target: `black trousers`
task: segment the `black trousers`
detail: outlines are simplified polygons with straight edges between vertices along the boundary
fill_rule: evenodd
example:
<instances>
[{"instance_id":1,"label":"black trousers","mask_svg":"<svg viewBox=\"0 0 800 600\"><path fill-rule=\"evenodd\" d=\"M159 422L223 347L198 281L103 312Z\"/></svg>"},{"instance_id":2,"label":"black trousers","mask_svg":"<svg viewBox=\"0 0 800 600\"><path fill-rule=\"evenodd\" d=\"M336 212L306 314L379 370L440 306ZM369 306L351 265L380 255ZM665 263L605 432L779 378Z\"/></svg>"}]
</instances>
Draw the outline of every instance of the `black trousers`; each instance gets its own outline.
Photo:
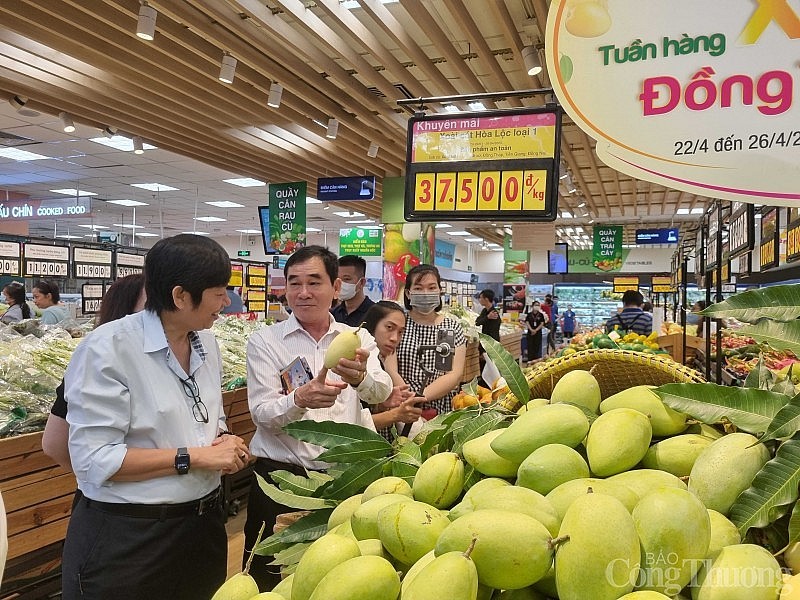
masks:
<instances>
[{"instance_id":1,"label":"black trousers","mask_svg":"<svg viewBox=\"0 0 800 600\"><path fill-rule=\"evenodd\" d=\"M70 520L63 553L62 578L62 600L194 600L210 598L227 577L227 538L221 506L202 514L161 519L125 516L106 512L92 506L92 502L83 497L77 501Z\"/></svg>"},{"instance_id":2,"label":"black trousers","mask_svg":"<svg viewBox=\"0 0 800 600\"><path fill-rule=\"evenodd\" d=\"M247 517L244 529L245 537L245 543L242 564L244 566L257 539L262 523L266 524L262 539L272 535L277 516L284 513L296 512L297 509L285 506L274 501L264 494L258 485L254 474L249 494L247 508ZM267 564L273 561L273 557L255 555L251 564L249 574L256 580L260 591L271 591L281 580L279 566L271 566ZM267 482L274 483L270 475L272 471L285 470L299 476L306 476L305 468L295 465L264 458L257 458L254 468L255 473L261 475Z\"/></svg>"},{"instance_id":3,"label":"black trousers","mask_svg":"<svg viewBox=\"0 0 800 600\"><path fill-rule=\"evenodd\" d=\"M542 356L542 332L541 330L535 334L527 333L527 357L529 361L543 357Z\"/></svg>"}]
</instances>

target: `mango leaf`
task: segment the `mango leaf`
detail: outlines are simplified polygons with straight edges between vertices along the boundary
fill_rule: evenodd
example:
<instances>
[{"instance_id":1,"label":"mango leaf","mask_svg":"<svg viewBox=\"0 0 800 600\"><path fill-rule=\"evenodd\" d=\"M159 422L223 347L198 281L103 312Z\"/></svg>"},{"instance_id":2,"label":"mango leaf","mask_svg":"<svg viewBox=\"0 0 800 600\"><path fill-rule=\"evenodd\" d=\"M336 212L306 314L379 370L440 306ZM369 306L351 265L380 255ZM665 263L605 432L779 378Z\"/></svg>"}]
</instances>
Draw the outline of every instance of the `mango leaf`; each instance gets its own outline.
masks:
<instances>
[{"instance_id":1,"label":"mango leaf","mask_svg":"<svg viewBox=\"0 0 800 600\"><path fill-rule=\"evenodd\" d=\"M800 320L797 320L785 323L767 320L762 320L757 323L744 326L736 331L739 335L752 337L756 341L760 343L765 342L769 344L772 348L779 350L791 350L795 355L800 355Z\"/></svg>"},{"instance_id":2,"label":"mango leaf","mask_svg":"<svg viewBox=\"0 0 800 600\"><path fill-rule=\"evenodd\" d=\"M276 533L261 541L254 550L255 554L270 556L298 542L311 541L317 539L326 533L328 519L333 510L331 507L327 509L314 511L302 517L288 527Z\"/></svg>"},{"instance_id":3,"label":"mango leaf","mask_svg":"<svg viewBox=\"0 0 800 600\"><path fill-rule=\"evenodd\" d=\"M285 506L301 510L315 510L329 507L333 505L330 501L319 498L298 495L290 492L284 491L272 484L267 482L262 476L256 474L259 487L269 498L278 503Z\"/></svg>"},{"instance_id":4,"label":"mango leaf","mask_svg":"<svg viewBox=\"0 0 800 600\"><path fill-rule=\"evenodd\" d=\"M568 404L574 406L580 409L585 415L590 425L597 419L600 415L590 409L584 405L576 404L569 402L564 402L564 404Z\"/></svg>"},{"instance_id":5,"label":"mango leaf","mask_svg":"<svg viewBox=\"0 0 800 600\"><path fill-rule=\"evenodd\" d=\"M409 456L415 459L419 465L421 464L422 458L422 454L419 445L412 441L406 441L397 451L397 455Z\"/></svg>"},{"instance_id":6,"label":"mango leaf","mask_svg":"<svg viewBox=\"0 0 800 600\"><path fill-rule=\"evenodd\" d=\"M384 438L374 431L358 425L328 421L301 420L289 423L283 428L287 434L301 441L321 446L330 449L339 445L359 441L384 441Z\"/></svg>"},{"instance_id":7,"label":"mango leaf","mask_svg":"<svg viewBox=\"0 0 800 600\"><path fill-rule=\"evenodd\" d=\"M324 498L339 500L343 500L362 491L372 482L383 476L383 466L390 459L386 458L376 459L372 458L352 464L334 480L321 487L318 493Z\"/></svg>"},{"instance_id":8,"label":"mango leaf","mask_svg":"<svg viewBox=\"0 0 800 600\"><path fill-rule=\"evenodd\" d=\"M775 374L764 365L763 354L760 354L756 365L747 376L743 384L745 388L760 389L769 389L775 378Z\"/></svg>"},{"instance_id":9,"label":"mango leaf","mask_svg":"<svg viewBox=\"0 0 800 600\"><path fill-rule=\"evenodd\" d=\"M413 485L413 480L421 463L418 459L408 454L396 454L391 460L392 475L404 479L409 485Z\"/></svg>"},{"instance_id":10,"label":"mango leaf","mask_svg":"<svg viewBox=\"0 0 800 600\"><path fill-rule=\"evenodd\" d=\"M333 479L333 477L329 474L316 471L309 471L307 474L309 479L315 480L320 482L320 484L324 483Z\"/></svg>"},{"instance_id":11,"label":"mango leaf","mask_svg":"<svg viewBox=\"0 0 800 600\"><path fill-rule=\"evenodd\" d=\"M783 394L790 397L794 397L796 393L795 387L791 380L792 379L787 378L776 382L770 387L770 391L777 393Z\"/></svg>"},{"instance_id":12,"label":"mango leaf","mask_svg":"<svg viewBox=\"0 0 800 600\"><path fill-rule=\"evenodd\" d=\"M311 496L317 488L325 482L314 478L299 476L284 470L278 470L270 473L270 477L275 481L281 490L303 496Z\"/></svg>"},{"instance_id":13,"label":"mango leaf","mask_svg":"<svg viewBox=\"0 0 800 600\"><path fill-rule=\"evenodd\" d=\"M379 459L387 456L391 450L391 444L386 440L382 438L378 440L357 441L339 445L324 452L318 456L317 460L333 463L353 463L368 459Z\"/></svg>"},{"instance_id":14,"label":"mango leaf","mask_svg":"<svg viewBox=\"0 0 800 600\"><path fill-rule=\"evenodd\" d=\"M460 453L464 443L495 429L506 420L508 416L498 411L490 410L468 421L465 426L455 433L455 442L452 448L453 452Z\"/></svg>"},{"instance_id":15,"label":"mango leaf","mask_svg":"<svg viewBox=\"0 0 800 600\"><path fill-rule=\"evenodd\" d=\"M707 383L674 383L660 386L654 390L666 405L678 411L683 412L704 423L713 424L725 418L742 430L755 434L765 432L778 412L788 401L787 396L764 390L723 386Z\"/></svg>"},{"instance_id":16,"label":"mango leaf","mask_svg":"<svg viewBox=\"0 0 800 600\"><path fill-rule=\"evenodd\" d=\"M800 394L793 397L786 405L781 408L773 419L763 436L759 438L762 443L773 439L786 438L793 436L800 428Z\"/></svg>"},{"instance_id":17,"label":"mango leaf","mask_svg":"<svg viewBox=\"0 0 800 600\"><path fill-rule=\"evenodd\" d=\"M464 481L463 490L465 491L473 486L482 479L481 473L476 470L473 466L469 464L464 464Z\"/></svg>"},{"instance_id":18,"label":"mango leaf","mask_svg":"<svg viewBox=\"0 0 800 600\"><path fill-rule=\"evenodd\" d=\"M304 542L302 543L297 543L281 551L274 555L274 560L267 564L280 566L289 565L296 565L300 560L305 552L311 544L310 542Z\"/></svg>"},{"instance_id":19,"label":"mango leaf","mask_svg":"<svg viewBox=\"0 0 800 600\"><path fill-rule=\"evenodd\" d=\"M751 527L764 527L776 519L780 508L788 505L798 499L798 485L800 485L800 439L796 436L780 446L775 455L755 476L750 487L740 494L730 511L730 519L738 528L743 538Z\"/></svg>"},{"instance_id":20,"label":"mango leaf","mask_svg":"<svg viewBox=\"0 0 800 600\"><path fill-rule=\"evenodd\" d=\"M760 319L765 317L774 321L781 321L788 322L800 317L800 285L779 285L745 291L730 297L722 302L714 304L701 311L701 315L716 318L725 318L732 317L743 322L754 323Z\"/></svg>"},{"instance_id":21,"label":"mango leaf","mask_svg":"<svg viewBox=\"0 0 800 600\"><path fill-rule=\"evenodd\" d=\"M793 507L789 522L788 530L789 538L789 545L800 540L800 503L796 503Z\"/></svg>"},{"instance_id":22,"label":"mango leaf","mask_svg":"<svg viewBox=\"0 0 800 600\"><path fill-rule=\"evenodd\" d=\"M503 347L501 343L485 334L479 333L480 342L489 357L494 363L498 370L505 379L510 391L514 394L518 401L524 404L530 399L530 389L526 379L516 359Z\"/></svg>"},{"instance_id":23,"label":"mango leaf","mask_svg":"<svg viewBox=\"0 0 800 600\"><path fill-rule=\"evenodd\" d=\"M474 379L467 383L462 385L461 389L466 394L478 397L478 380L477 375Z\"/></svg>"},{"instance_id":24,"label":"mango leaf","mask_svg":"<svg viewBox=\"0 0 800 600\"><path fill-rule=\"evenodd\" d=\"M420 432L415 436L414 441L418 443L423 457L427 457L432 450L438 446L451 430L453 424L465 417L470 418L473 416L462 411L455 411L448 413L440 414L424 424Z\"/></svg>"}]
</instances>

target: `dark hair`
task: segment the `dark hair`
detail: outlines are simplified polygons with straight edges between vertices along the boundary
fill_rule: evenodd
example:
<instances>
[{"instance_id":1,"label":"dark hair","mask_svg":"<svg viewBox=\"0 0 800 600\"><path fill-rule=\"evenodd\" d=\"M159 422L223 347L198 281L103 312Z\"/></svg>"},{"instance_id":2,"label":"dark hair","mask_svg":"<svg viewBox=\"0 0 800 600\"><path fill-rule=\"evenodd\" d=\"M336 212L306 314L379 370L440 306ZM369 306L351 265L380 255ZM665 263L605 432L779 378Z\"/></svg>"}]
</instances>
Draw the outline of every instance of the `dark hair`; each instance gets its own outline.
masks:
<instances>
[{"instance_id":1,"label":"dark hair","mask_svg":"<svg viewBox=\"0 0 800 600\"><path fill-rule=\"evenodd\" d=\"M401 312L405 317L405 312L400 305L393 301L381 300L371 306L365 314L363 326L370 334L374 335L378 325L384 318L394 311Z\"/></svg>"},{"instance_id":2,"label":"dark hair","mask_svg":"<svg viewBox=\"0 0 800 600\"><path fill-rule=\"evenodd\" d=\"M441 279L439 271L434 265L426 264L421 264L414 267L407 273L406 278L404 297L404 305L409 311L412 307L411 306L409 294L410 294L410 289L415 282L426 275L431 274L435 276L437 283L441 290ZM442 307L441 299L438 306L435 310L435 312L439 312Z\"/></svg>"},{"instance_id":3,"label":"dark hair","mask_svg":"<svg viewBox=\"0 0 800 600\"><path fill-rule=\"evenodd\" d=\"M647 301L642 304L642 310L646 312L653 312L653 305L651 302Z\"/></svg>"},{"instance_id":4,"label":"dark hair","mask_svg":"<svg viewBox=\"0 0 800 600\"><path fill-rule=\"evenodd\" d=\"M97 324L101 325L116 320L133 313L145 284L145 278L143 274L133 274L118 279L110 286L103 297L100 310L97 319Z\"/></svg>"},{"instance_id":5,"label":"dark hair","mask_svg":"<svg viewBox=\"0 0 800 600\"><path fill-rule=\"evenodd\" d=\"M491 302L494 302L495 298L495 292L491 289L485 289L480 292L479 296L484 298Z\"/></svg>"},{"instance_id":6,"label":"dark hair","mask_svg":"<svg viewBox=\"0 0 800 600\"><path fill-rule=\"evenodd\" d=\"M288 259L284 268L284 275L287 280L290 267L307 262L316 257L321 259L332 284L334 283L338 276L338 261L336 255L326 248L318 245L310 245L302 248L293 253Z\"/></svg>"},{"instance_id":7,"label":"dark hair","mask_svg":"<svg viewBox=\"0 0 800 600\"><path fill-rule=\"evenodd\" d=\"M338 267L354 267L359 274L360 277L365 277L367 263L362 257L355 255L347 255L339 257L338 261Z\"/></svg>"},{"instance_id":8,"label":"dark hair","mask_svg":"<svg viewBox=\"0 0 800 600\"><path fill-rule=\"evenodd\" d=\"M628 290L623 293L622 300L624 306L634 306L641 307L644 301L643 295L639 291L635 290Z\"/></svg>"},{"instance_id":9,"label":"dark hair","mask_svg":"<svg viewBox=\"0 0 800 600\"><path fill-rule=\"evenodd\" d=\"M176 307L172 297L174 287L179 286L189 293L194 307L201 303L203 292L207 289L217 287L226 287L230 279L231 269L230 260L226 252L218 242L205 237L192 234L181 234L158 241L148 252L145 259L145 287L147 296L146 309L153 311L160 315L163 311L175 311Z\"/></svg>"},{"instance_id":10,"label":"dark hair","mask_svg":"<svg viewBox=\"0 0 800 600\"><path fill-rule=\"evenodd\" d=\"M26 301L26 294L24 286L21 282L13 281L6 285L3 289L14 302L14 305L19 305L21 308L23 319L27 319L31 318L31 313L30 308Z\"/></svg>"},{"instance_id":11,"label":"dark hair","mask_svg":"<svg viewBox=\"0 0 800 600\"><path fill-rule=\"evenodd\" d=\"M55 282L47 280L40 280L33 285L33 289L38 289L42 295L46 295L50 294L53 302L57 304L60 300L60 294L58 286Z\"/></svg>"}]
</instances>

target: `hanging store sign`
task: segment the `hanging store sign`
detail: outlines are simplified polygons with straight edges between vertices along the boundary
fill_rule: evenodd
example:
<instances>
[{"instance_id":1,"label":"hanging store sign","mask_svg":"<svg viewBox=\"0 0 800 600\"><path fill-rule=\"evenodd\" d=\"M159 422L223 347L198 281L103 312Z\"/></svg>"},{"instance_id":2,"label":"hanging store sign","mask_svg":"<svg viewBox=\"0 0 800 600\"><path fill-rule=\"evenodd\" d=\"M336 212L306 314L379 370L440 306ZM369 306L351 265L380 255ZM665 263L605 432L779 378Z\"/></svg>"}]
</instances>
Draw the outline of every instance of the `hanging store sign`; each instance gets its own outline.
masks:
<instances>
[{"instance_id":1,"label":"hanging store sign","mask_svg":"<svg viewBox=\"0 0 800 600\"><path fill-rule=\"evenodd\" d=\"M639 277L613 277L613 293L623 293L630 290L637 291L639 290Z\"/></svg>"},{"instance_id":2,"label":"hanging store sign","mask_svg":"<svg viewBox=\"0 0 800 600\"><path fill-rule=\"evenodd\" d=\"M339 235L339 255L376 256L381 256L382 252L382 244L383 230L379 228L341 228Z\"/></svg>"},{"instance_id":3,"label":"hanging store sign","mask_svg":"<svg viewBox=\"0 0 800 600\"><path fill-rule=\"evenodd\" d=\"M733 202L731 208L731 214L729 228L730 251L732 259L741 256L741 254L752 251L755 237L754 230L754 208L752 204L737 202Z\"/></svg>"},{"instance_id":4,"label":"hanging store sign","mask_svg":"<svg viewBox=\"0 0 800 600\"><path fill-rule=\"evenodd\" d=\"M269 194L270 244L273 249L283 254L290 254L306 244L306 191L307 183L303 182L297 182L274 184L269 184Z\"/></svg>"},{"instance_id":5,"label":"hanging store sign","mask_svg":"<svg viewBox=\"0 0 800 600\"><path fill-rule=\"evenodd\" d=\"M143 255L125 253L121 252L116 252L116 279L130 275L143 273L144 268L145 256Z\"/></svg>"},{"instance_id":6,"label":"hanging store sign","mask_svg":"<svg viewBox=\"0 0 800 600\"><path fill-rule=\"evenodd\" d=\"M651 291L654 293L671 293L675 291L673 284L673 280L672 276L653 276L651 279Z\"/></svg>"},{"instance_id":7,"label":"hanging store sign","mask_svg":"<svg viewBox=\"0 0 800 600\"><path fill-rule=\"evenodd\" d=\"M634 177L693 194L729 200L790 207L800 201L800 190L797 185L797 166L800 162L800 104L796 99L800 77L797 67L797 41L800 36L800 4L795 0L705 0L650 0L643 11L641 0L615 0L611 2L576 2L572 0L555 0L550 4L545 39L547 69L553 89L564 109L582 130L597 140L596 153L610 167Z\"/></svg>"},{"instance_id":8,"label":"hanging store sign","mask_svg":"<svg viewBox=\"0 0 800 600\"><path fill-rule=\"evenodd\" d=\"M24 254L24 277L68 277L69 273L69 247L65 246L49 246L33 244L24 244L23 252Z\"/></svg>"},{"instance_id":9,"label":"hanging store sign","mask_svg":"<svg viewBox=\"0 0 800 600\"><path fill-rule=\"evenodd\" d=\"M705 262L706 258L705 247L707 231L704 223L696 230L695 247L695 254L694 271L698 276L705 272Z\"/></svg>"},{"instance_id":10,"label":"hanging store sign","mask_svg":"<svg viewBox=\"0 0 800 600\"><path fill-rule=\"evenodd\" d=\"M14 201L0 203L0 222L39 219L59 219L67 217L84 217L91 214L91 200L85 197L70 199L57 199Z\"/></svg>"},{"instance_id":11,"label":"hanging store sign","mask_svg":"<svg viewBox=\"0 0 800 600\"><path fill-rule=\"evenodd\" d=\"M561 109L546 108L483 112L478 116L449 117L445 115L416 116L411 118L408 126L404 215L407 221L472 220L502 219L506 221L553 221L557 216L558 176L561 130Z\"/></svg>"},{"instance_id":12,"label":"hanging store sign","mask_svg":"<svg viewBox=\"0 0 800 600\"><path fill-rule=\"evenodd\" d=\"M792 262L800 260L800 208L790 208L788 211L787 223L786 250L786 262Z\"/></svg>"},{"instance_id":13,"label":"hanging store sign","mask_svg":"<svg viewBox=\"0 0 800 600\"><path fill-rule=\"evenodd\" d=\"M246 286L249 288L266 288L267 282L267 266L264 264L248 264L247 269Z\"/></svg>"},{"instance_id":14,"label":"hanging store sign","mask_svg":"<svg viewBox=\"0 0 800 600\"><path fill-rule=\"evenodd\" d=\"M244 266L239 263L231 263L231 275L229 279L228 286L236 287L240 287L243 285L244 279L243 275L244 271Z\"/></svg>"},{"instance_id":15,"label":"hanging store sign","mask_svg":"<svg viewBox=\"0 0 800 600\"><path fill-rule=\"evenodd\" d=\"M761 229L760 262L759 261L760 271L764 271L779 265L779 221L777 208L772 208L765 211L762 208Z\"/></svg>"},{"instance_id":16,"label":"hanging store sign","mask_svg":"<svg viewBox=\"0 0 800 600\"><path fill-rule=\"evenodd\" d=\"M73 273L75 278L82 279L111 279L112 271L112 252L108 250L101 250L73 247Z\"/></svg>"},{"instance_id":17,"label":"hanging store sign","mask_svg":"<svg viewBox=\"0 0 800 600\"><path fill-rule=\"evenodd\" d=\"M603 271L610 271L619 270L623 263L622 254L623 226L600 226L593 228L593 263L596 269Z\"/></svg>"},{"instance_id":18,"label":"hanging store sign","mask_svg":"<svg viewBox=\"0 0 800 600\"><path fill-rule=\"evenodd\" d=\"M660 229L636 229L636 245L651 244L675 244L678 242L679 228L664 228Z\"/></svg>"},{"instance_id":19,"label":"hanging store sign","mask_svg":"<svg viewBox=\"0 0 800 600\"><path fill-rule=\"evenodd\" d=\"M247 306L249 311L254 312L264 312L266 308L266 291L262 289L248 289L247 296Z\"/></svg>"},{"instance_id":20,"label":"hanging store sign","mask_svg":"<svg viewBox=\"0 0 800 600\"><path fill-rule=\"evenodd\" d=\"M375 186L375 176L360 176L356 177L317 178L317 199L321 201L346 201L371 200L374 198Z\"/></svg>"},{"instance_id":21,"label":"hanging store sign","mask_svg":"<svg viewBox=\"0 0 800 600\"><path fill-rule=\"evenodd\" d=\"M21 245L17 242L12 242L0 241L0 275L20 276L21 252Z\"/></svg>"},{"instance_id":22,"label":"hanging store sign","mask_svg":"<svg viewBox=\"0 0 800 600\"><path fill-rule=\"evenodd\" d=\"M719 218L718 209L715 204L707 218L706 245L705 272L709 272L715 269L719 263L718 258L718 253L719 241L718 237L719 231Z\"/></svg>"},{"instance_id":23,"label":"hanging store sign","mask_svg":"<svg viewBox=\"0 0 800 600\"><path fill-rule=\"evenodd\" d=\"M434 265L449 268L453 267L456 249L456 245L440 239L436 239L435 248Z\"/></svg>"},{"instance_id":24,"label":"hanging store sign","mask_svg":"<svg viewBox=\"0 0 800 600\"><path fill-rule=\"evenodd\" d=\"M94 314L100 311L104 290L102 284L83 284L81 287L81 294L82 314Z\"/></svg>"}]
</instances>

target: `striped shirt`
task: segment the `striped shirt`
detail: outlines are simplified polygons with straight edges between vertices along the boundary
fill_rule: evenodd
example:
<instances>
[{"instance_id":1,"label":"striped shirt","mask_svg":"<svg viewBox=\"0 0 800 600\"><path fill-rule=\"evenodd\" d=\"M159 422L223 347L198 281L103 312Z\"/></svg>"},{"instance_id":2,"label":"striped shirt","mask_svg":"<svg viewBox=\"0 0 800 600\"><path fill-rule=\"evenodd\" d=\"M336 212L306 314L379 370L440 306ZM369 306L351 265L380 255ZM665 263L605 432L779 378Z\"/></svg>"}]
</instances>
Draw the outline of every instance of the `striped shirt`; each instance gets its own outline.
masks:
<instances>
[{"instance_id":1,"label":"striped shirt","mask_svg":"<svg viewBox=\"0 0 800 600\"><path fill-rule=\"evenodd\" d=\"M623 311L614 316L606 322L606 331L610 333L616 328L623 331L634 332L638 334L648 335L652 332L653 320L652 314L635 307L623 308Z\"/></svg>"}]
</instances>

